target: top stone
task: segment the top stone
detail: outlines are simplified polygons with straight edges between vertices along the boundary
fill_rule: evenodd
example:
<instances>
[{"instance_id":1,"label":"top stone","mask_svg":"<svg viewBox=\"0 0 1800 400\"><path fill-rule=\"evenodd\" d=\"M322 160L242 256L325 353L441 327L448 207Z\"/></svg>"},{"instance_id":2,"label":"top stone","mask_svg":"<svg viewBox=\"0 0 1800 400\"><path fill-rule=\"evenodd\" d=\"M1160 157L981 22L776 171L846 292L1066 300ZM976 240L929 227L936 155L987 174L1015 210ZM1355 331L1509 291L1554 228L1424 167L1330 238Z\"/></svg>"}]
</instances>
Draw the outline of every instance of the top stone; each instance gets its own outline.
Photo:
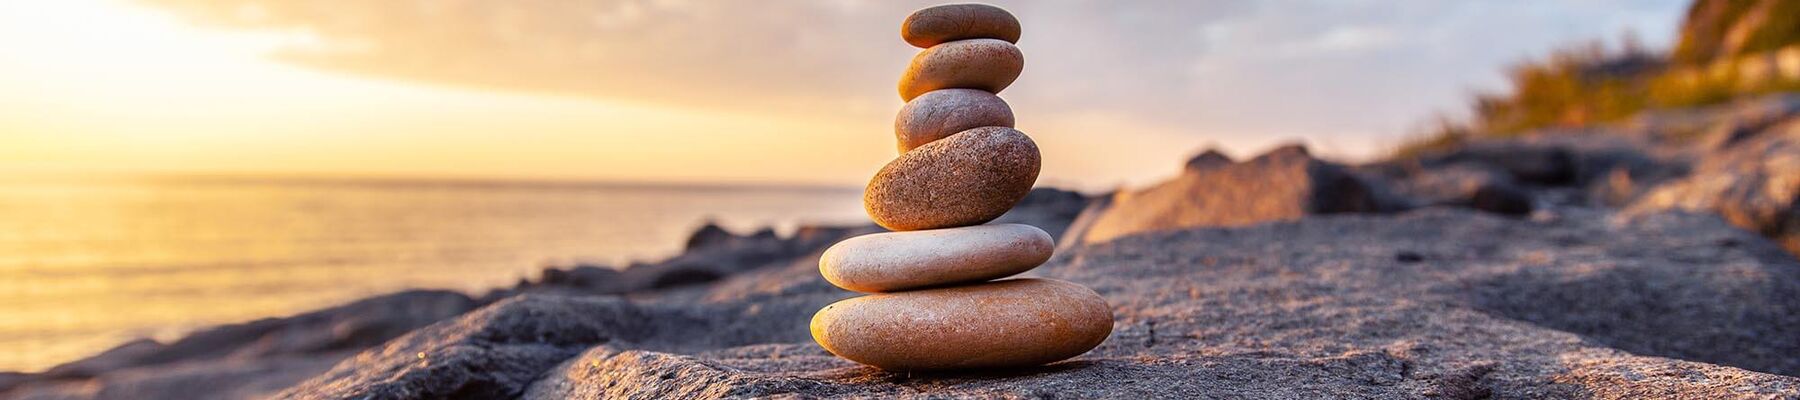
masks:
<instances>
[{"instance_id":1,"label":"top stone","mask_svg":"<svg viewBox=\"0 0 1800 400\"><path fill-rule=\"evenodd\" d=\"M948 4L918 10L906 18L901 27L902 38L908 43L919 48L926 48L950 41L981 38L997 39L1016 44L1021 35L1020 23L1013 15L1001 8L984 4Z\"/></svg>"}]
</instances>

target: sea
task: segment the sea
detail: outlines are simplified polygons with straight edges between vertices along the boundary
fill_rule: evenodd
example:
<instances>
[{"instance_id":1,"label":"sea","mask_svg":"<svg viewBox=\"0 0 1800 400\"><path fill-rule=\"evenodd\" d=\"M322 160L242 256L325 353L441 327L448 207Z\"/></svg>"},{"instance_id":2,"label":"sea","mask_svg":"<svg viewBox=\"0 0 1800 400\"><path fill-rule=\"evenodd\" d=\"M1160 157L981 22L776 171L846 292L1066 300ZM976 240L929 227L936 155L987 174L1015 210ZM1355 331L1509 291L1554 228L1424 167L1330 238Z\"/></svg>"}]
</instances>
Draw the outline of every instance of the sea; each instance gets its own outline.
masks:
<instances>
[{"instance_id":1,"label":"sea","mask_svg":"<svg viewBox=\"0 0 1800 400\"><path fill-rule=\"evenodd\" d=\"M634 260L651 261L678 253L690 233L710 220L741 234L771 226L784 236L802 224L857 224L869 222L860 205L860 188L426 180L206 177L65 177L45 179L0 179L0 371L39 371L143 336L167 341L203 327L299 313L374 295L415 288L444 288L475 294L537 276L545 266L584 263L619 266Z\"/></svg>"}]
</instances>

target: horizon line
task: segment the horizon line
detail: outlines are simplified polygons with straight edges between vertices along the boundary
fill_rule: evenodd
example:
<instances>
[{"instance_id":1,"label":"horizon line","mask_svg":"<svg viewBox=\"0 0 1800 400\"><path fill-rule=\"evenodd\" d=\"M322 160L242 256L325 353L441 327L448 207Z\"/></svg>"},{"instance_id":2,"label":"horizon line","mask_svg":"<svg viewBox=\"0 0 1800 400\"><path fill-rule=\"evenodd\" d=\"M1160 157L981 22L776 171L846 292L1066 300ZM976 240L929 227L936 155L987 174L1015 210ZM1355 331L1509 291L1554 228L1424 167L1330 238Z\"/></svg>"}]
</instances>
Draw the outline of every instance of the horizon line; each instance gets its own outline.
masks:
<instances>
[{"instance_id":1,"label":"horizon line","mask_svg":"<svg viewBox=\"0 0 1800 400\"><path fill-rule=\"evenodd\" d=\"M800 182L694 181L665 180L661 181L594 178L516 177L499 176L327 173L289 172L208 172L186 171L13 171L0 178L0 183L33 182L100 182L111 181L213 185L252 185L265 184L335 186L495 187L500 188L560 188L564 189L611 188L709 190L785 190L808 191L862 191L862 186Z\"/></svg>"}]
</instances>

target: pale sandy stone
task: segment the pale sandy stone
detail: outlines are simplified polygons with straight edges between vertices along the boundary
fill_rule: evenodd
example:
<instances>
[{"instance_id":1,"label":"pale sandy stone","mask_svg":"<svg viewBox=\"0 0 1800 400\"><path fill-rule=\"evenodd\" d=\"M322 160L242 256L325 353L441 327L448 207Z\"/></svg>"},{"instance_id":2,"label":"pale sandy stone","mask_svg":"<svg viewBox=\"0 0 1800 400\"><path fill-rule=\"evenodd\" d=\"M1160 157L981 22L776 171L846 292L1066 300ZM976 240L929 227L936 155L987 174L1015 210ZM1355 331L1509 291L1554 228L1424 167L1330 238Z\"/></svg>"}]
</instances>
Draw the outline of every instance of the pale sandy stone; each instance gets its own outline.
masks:
<instances>
[{"instance_id":1,"label":"pale sandy stone","mask_svg":"<svg viewBox=\"0 0 1800 400\"><path fill-rule=\"evenodd\" d=\"M830 283L847 290L870 293L899 291L931 286L984 281L1006 277L1027 271L1045 262L1051 257L1055 244L1048 233L1031 225L1013 224L997 224L921 231L880 233L854 237L835 244L824 252L820 260L820 272Z\"/></svg>"}]
</instances>

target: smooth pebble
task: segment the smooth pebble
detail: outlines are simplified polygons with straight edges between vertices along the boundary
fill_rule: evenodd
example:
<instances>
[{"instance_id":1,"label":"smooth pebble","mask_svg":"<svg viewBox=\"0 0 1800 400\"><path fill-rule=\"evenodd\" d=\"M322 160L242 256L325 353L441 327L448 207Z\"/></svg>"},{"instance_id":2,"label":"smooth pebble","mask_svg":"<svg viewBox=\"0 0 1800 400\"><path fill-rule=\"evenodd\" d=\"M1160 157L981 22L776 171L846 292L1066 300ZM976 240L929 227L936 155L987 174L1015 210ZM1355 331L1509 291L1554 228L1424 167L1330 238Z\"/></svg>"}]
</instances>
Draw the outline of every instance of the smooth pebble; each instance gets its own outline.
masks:
<instances>
[{"instance_id":1,"label":"smooth pebble","mask_svg":"<svg viewBox=\"0 0 1800 400\"><path fill-rule=\"evenodd\" d=\"M846 359L892 371L1020 367L1040 365L1075 357L1099 345L1110 334L1113 324L1111 311L1103 298L1093 291L1073 283L1049 279L1015 279L963 286L862 296L830 304L813 317L810 329L815 340L830 352Z\"/></svg>"},{"instance_id":2,"label":"smooth pebble","mask_svg":"<svg viewBox=\"0 0 1800 400\"><path fill-rule=\"evenodd\" d=\"M1024 66L1023 54L1012 44L998 39L970 39L944 43L925 49L916 55L900 80L898 90L903 100L909 101L929 91L950 88L963 88L983 90L992 93L999 93L1017 79Z\"/></svg>"},{"instance_id":3,"label":"smooth pebble","mask_svg":"<svg viewBox=\"0 0 1800 400\"><path fill-rule=\"evenodd\" d=\"M1021 24L1011 13L998 7L984 4L948 4L921 9L908 16L901 25L901 36L908 43L921 49L951 41L978 38L987 38L1003 40L1010 43L1017 43L1021 35Z\"/></svg>"},{"instance_id":4,"label":"smooth pebble","mask_svg":"<svg viewBox=\"0 0 1800 400\"><path fill-rule=\"evenodd\" d=\"M989 126L1014 127L1015 121L1012 111L1006 102L992 93L975 89L952 88L928 92L906 103L897 114L895 128L899 151L903 153L912 149L965 130Z\"/></svg>"},{"instance_id":5,"label":"smooth pebble","mask_svg":"<svg viewBox=\"0 0 1800 400\"><path fill-rule=\"evenodd\" d=\"M864 193L865 210L877 224L890 230L905 231L979 225L999 217L1027 195L1037 178L1041 162L1038 148L1030 138L1018 130L1002 127L984 127L961 132L906 152L882 168L872 179Z\"/></svg>"},{"instance_id":6,"label":"smooth pebble","mask_svg":"<svg viewBox=\"0 0 1800 400\"><path fill-rule=\"evenodd\" d=\"M1020 224L995 224L955 228L870 234L847 239L828 248L820 258L820 273L832 284L847 290L870 293L898 291L951 284L985 281L1014 275L1039 266L1050 258L1054 250L1054 241L1048 233L1036 227Z\"/></svg>"}]
</instances>

